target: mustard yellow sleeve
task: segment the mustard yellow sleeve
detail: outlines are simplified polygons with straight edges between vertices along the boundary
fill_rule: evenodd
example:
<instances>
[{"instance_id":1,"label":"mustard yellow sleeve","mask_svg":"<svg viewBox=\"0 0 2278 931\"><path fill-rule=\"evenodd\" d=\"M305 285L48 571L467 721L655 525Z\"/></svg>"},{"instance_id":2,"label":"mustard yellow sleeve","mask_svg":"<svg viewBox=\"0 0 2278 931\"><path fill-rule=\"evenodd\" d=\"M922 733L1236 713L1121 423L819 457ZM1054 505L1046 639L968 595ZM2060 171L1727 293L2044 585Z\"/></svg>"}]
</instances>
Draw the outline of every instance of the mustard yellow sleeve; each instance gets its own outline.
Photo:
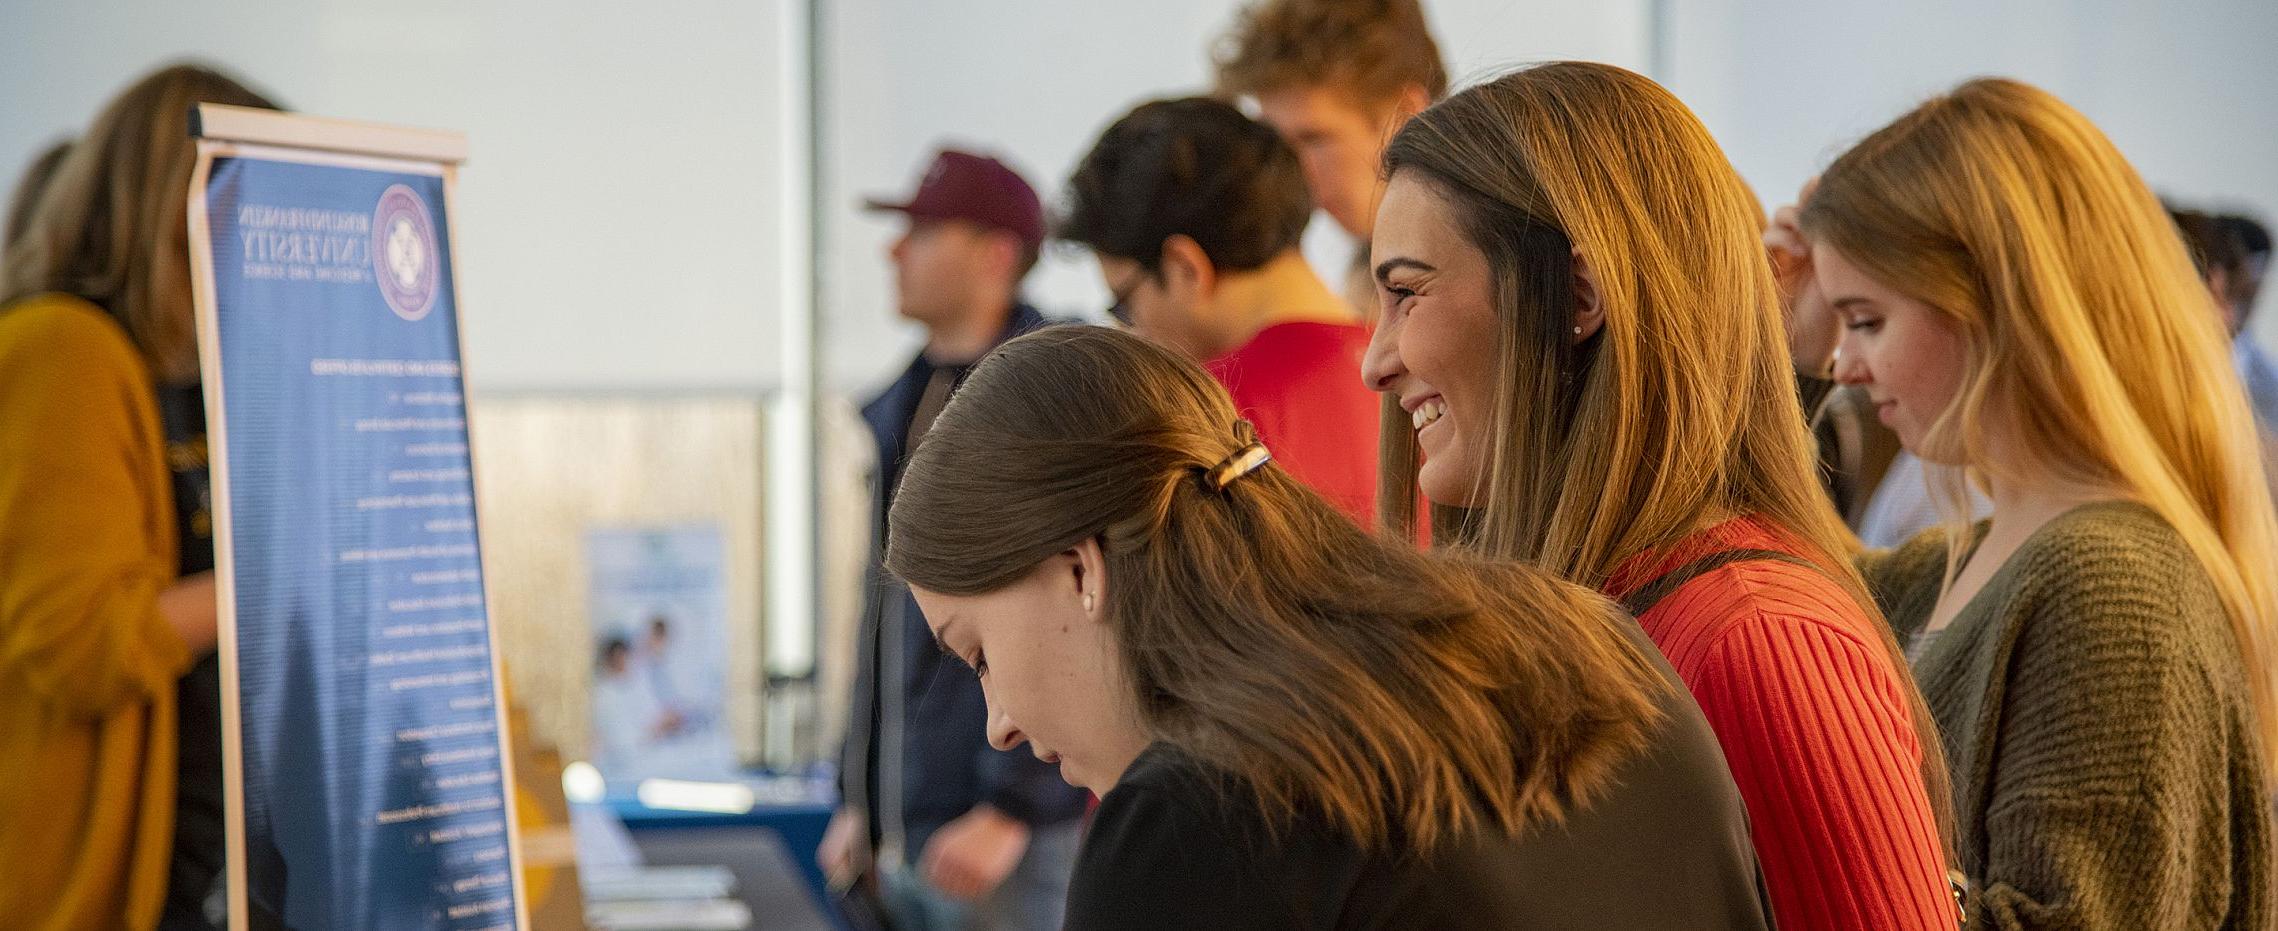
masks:
<instances>
[{"instance_id":1,"label":"mustard yellow sleeve","mask_svg":"<svg viewBox=\"0 0 2278 931\"><path fill-rule=\"evenodd\" d=\"M90 306L35 304L0 313L0 692L44 703L67 715L96 718L171 689L191 663L186 646L158 610L157 595L174 580L174 568L165 557L163 465L159 466L154 402L141 362L114 323Z\"/></svg>"}]
</instances>

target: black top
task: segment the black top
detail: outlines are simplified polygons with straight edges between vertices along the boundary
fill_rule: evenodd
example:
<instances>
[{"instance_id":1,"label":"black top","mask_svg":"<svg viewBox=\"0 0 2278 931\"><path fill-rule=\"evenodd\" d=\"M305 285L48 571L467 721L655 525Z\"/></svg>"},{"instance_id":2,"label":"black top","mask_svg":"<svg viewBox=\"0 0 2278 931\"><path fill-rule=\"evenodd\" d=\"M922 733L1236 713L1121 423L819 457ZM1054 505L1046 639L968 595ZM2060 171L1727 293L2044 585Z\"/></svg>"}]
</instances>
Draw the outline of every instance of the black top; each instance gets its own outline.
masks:
<instances>
[{"instance_id":1,"label":"black top","mask_svg":"<svg viewBox=\"0 0 2278 931\"><path fill-rule=\"evenodd\" d=\"M1740 799L1705 719L1680 687L1663 706L1669 715L1645 752L1625 765L1615 784L1589 808L1570 812L1563 825L1538 825L1520 838L1464 838L1424 861L1395 844L1381 853L1364 852L1318 817L1300 818L1271 840L1268 823L1229 779L1165 743L1148 747L1102 801L1073 876L1065 927L1070 930L1191 928L1226 929L1598 929L1707 931L1770 928L1771 922Z\"/></svg>"},{"instance_id":2,"label":"black top","mask_svg":"<svg viewBox=\"0 0 2278 931\"><path fill-rule=\"evenodd\" d=\"M224 816L220 679L217 655L210 651L201 656L178 683L178 786L168 892L161 927L169 930L217 927L207 921L204 905L224 869ZM205 412L201 385L159 387L157 401L166 440L166 458L172 475L179 575L185 577L212 570L215 564Z\"/></svg>"}]
</instances>

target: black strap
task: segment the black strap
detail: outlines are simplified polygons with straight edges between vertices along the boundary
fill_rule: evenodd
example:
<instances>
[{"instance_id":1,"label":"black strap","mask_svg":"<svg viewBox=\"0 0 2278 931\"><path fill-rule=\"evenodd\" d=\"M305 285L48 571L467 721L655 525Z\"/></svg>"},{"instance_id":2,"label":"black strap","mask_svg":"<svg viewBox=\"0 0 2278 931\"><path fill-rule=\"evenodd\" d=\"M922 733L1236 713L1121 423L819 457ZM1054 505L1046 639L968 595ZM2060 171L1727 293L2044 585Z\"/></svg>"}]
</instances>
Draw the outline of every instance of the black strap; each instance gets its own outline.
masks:
<instances>
[{"instance_id":1,"label":"black strap","mask_svg":"<svg viewBox=\"0 0 2278 931\"><path fill-rule=\"evenodd\" d=\"M1623 606L1634 617L1641 617L1661 601L1698 577L1728 565L1745 562L1779 562L1819 570L1818 565L1792 554L1764 549L1737 549L1713 553L1688 562L1640 587L1621 600Z\"/></svg>"}]
</instances>

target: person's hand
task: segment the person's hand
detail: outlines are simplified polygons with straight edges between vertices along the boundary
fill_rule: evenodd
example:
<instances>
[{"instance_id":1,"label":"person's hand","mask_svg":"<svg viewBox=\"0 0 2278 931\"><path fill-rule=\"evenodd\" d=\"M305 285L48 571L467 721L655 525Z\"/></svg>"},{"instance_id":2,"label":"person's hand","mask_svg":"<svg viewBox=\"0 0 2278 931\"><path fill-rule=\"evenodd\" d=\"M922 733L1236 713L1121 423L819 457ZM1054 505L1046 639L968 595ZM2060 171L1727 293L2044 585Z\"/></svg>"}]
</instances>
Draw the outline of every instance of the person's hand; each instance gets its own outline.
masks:
<instances>
[{"instance_id":1,"label":"person's hand","mask_svg":"<svg viewBox=\"0 0 2278 931\"><path fill-rule=\"evenodd\" d=\"M180 637L192 656L202 656L216 648L218 637L218 592L214 573L209 571L181 578L158 595L158 608L162 616Z\"/></svg>"},{"instance_id":2,"label":"person's hand","mask_svg":"<svg viewBox=\"0 0 2278 931\"><path fill-rule=\"evenodd\" d=\"M1811 246L1797 225L1802 203L1807 203L1817 184L1816 178L1804 184L1795 203L1776 210L1763 238L1782 293L1783 311L1792 358L1800 374L1827 378L1841 333L1840 321L1818 287L1812 264Z\"/></svg>"},{"instance_id":3,"label":"person's hand","mask_svg":"<svg viewBox=\"0 0 2278 931\"><path fill-rule=\"evenodd\" d=\"M919 862L920 874L931 886L953 899L966 902L977 901L989 895L1010 875L1026 851L1031 836L1027 825L984 804L941 827L929 840Z\"/></svg>"},{"instance_id":4,"label":"person's hand","mask_svg":"<svg viewBox=\"0 0 2278 931\"><path fill-rule=\"evenodd\" d=\"M853 850L858 833L864 829L863 821L853 810L842 808L832 816L816 852L817 863L832 888L843 889L851 886L854 880Z\"/></svg>"}]
</instances>

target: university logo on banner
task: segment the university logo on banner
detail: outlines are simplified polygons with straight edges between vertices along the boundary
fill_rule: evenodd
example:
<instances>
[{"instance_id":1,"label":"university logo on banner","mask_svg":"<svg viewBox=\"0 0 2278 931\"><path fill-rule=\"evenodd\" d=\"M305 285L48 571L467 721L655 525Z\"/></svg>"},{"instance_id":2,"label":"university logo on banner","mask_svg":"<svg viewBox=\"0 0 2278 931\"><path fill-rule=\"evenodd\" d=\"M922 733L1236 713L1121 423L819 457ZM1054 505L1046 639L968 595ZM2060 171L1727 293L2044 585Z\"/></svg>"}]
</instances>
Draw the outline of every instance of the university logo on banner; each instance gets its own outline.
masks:
<instances>
[{"instance_id":1,"label":"university logo on banner","mask_svg":"<svg viewBox=\"0 0 2278 931\"><path fill-rule=\"evenodd\" d=\"M397 183L383 192L374 214L372 251L378 285L385 301L396 315L410 322L424 318L432 308L438 280L436 238L427 205L411 187Z\"/></svg>"}]
</instances>

